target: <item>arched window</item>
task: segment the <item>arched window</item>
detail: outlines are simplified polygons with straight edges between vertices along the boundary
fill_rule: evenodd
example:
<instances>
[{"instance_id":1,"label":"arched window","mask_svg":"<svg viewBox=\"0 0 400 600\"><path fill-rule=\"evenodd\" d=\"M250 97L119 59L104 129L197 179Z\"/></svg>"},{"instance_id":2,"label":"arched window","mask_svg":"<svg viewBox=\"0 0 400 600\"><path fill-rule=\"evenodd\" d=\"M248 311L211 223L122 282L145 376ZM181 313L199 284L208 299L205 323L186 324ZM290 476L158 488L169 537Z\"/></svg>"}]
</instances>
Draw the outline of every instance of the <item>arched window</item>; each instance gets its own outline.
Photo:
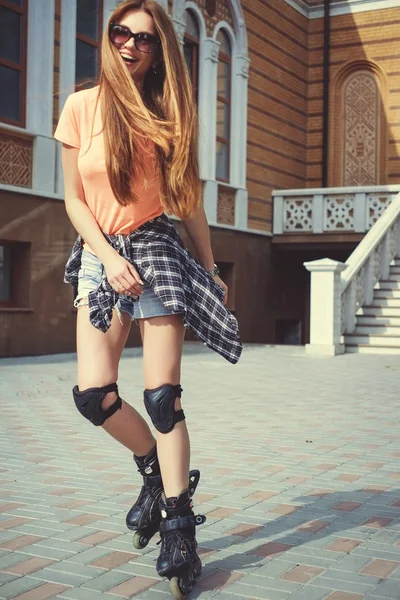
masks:
<instances>
[{"instance_id":1,"label":"arched window","mask_svg":"<svg viewBox=\"0 0 400 600\"><path fill-rule=\"evenodd\" d=\"M192 11L187 10L185 14L186 18L186 26L184 38L184 44L183 48L185 59L187 64L193 87L193 91L197 103L198 100L199 76L199 46L200 40L199 29L197 20Z\"/></svg>"},{"instance_id":2,"label":"arched window","mask_svg":"<svg viewBox=\"0 0 400 600\"><path fill-rule=\"evenodd\" d=\"M229 168L230 158L230 136L231 124L230 120L231 106L231 70L232 54L230 41L227 34L223 30L219 30L216 40L220 43L217 80L217 134L216 177L217 180L228 182L230 178L230 172Z\"/></svg>"},{"instance_id":3,"label":"arched window","mask_svg":"<svg viewBox=\"0 0 400 600\"><path fill-rule=\"evenodd\" d=\"M100 48L102 32L103 12L103 0L78 0L76 17L77 21L76 32L76 74L75 79L76 85L86 80L96 80L99 74L100 58Z\"/></svg>"}]
</instances>

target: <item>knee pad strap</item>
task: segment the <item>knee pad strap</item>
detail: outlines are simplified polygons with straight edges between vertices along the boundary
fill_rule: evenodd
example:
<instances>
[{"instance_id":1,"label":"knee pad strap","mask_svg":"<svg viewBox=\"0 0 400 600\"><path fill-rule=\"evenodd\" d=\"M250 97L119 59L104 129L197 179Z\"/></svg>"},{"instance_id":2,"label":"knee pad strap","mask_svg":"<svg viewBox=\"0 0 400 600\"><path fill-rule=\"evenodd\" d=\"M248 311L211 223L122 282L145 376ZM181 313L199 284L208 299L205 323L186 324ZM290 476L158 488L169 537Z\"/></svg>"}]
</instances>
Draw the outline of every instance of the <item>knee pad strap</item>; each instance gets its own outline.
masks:
<instances>
[{"instance_id":1,"label":"knee pad strap","mask_svg":"<svg viewBox=\"0 0 400 600\"><path fill-rule=\"evenodd\" d=\"M77 385L73 389L73 395L76 406L80 413L94 425L99 426L103 425L106 420L122 407L122 401L118 394L118 387L116 383L113 383L106 386L94 388L89 388L80 392ZM101 406L104 399L109 392L117 392L117 397L114 403L106 409Z\"/></svg>"},{"instance_id":2,"label":"knee pad strap","mask_svg":"<svg viewBox=\"0 0 400 600\"><path fill-rule=\"evenodd\" d=\"M167 433L172 431L176 423L185 419L183 410L176 411L174 407L176 398L181 397L182 389L180 385L165 384L152 390L144 390L144 402L146 410L150 417L154 426L160 433Z\"/></svg>"}]
</instances>

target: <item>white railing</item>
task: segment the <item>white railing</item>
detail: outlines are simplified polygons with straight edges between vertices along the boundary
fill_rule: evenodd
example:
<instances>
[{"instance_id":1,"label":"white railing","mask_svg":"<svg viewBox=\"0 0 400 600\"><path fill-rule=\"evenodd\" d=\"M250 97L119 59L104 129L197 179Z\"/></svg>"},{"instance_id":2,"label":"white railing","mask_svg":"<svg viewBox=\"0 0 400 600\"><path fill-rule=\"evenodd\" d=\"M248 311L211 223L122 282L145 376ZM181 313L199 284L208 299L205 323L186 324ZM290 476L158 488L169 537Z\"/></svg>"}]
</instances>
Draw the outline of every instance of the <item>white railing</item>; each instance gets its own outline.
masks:
<instances>
[{"instance_id":1,"label":"white railing","mask_svg":"<svg viewBox=\"0 0 400 600\"><path fill-rule=\"evenodd\" d=\"M400 190L400 185L385 186L321 188L298 190L273 191L274 206L273 235L296 233L300 234L342 232L364 233L369 230L380 217L393 199Z\"/></svg>"},{"instance_id":2,"label":"white railing","mask_svg":"<svg viewBox=\"0 0 400 600\"><path fill-rule=\"evenodd\" d=\"M374 286L377 282L388 277L391 262L400 252L400 193L398 193L384 212L372 227L345 263L324 259L303 264L311 273L311 303L310 326L310 343L307 347L307 352L313 354L336 355L344 352L343 334L354 332L356 321L356 313L361 306L372 302Z\"/></svg>"}]
</instances>

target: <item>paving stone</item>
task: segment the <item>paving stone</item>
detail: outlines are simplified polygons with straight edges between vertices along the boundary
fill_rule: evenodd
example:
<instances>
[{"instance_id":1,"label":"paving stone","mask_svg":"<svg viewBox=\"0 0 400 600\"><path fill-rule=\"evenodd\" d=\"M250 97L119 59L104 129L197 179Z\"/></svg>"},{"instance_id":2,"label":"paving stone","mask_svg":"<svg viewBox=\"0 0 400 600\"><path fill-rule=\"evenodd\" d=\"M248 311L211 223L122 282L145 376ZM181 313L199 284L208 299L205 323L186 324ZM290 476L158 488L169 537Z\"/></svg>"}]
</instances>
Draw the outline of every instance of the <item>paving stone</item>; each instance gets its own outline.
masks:
<instances>
[{"instance_id":1,"label":"paving stone","mask_svg":"<svg viewBox=\"0 0 400 600\"><path fill-rule=\"evenodd\" d=\"M7 568L22 561L27 559L27 557L19 552L11 552L11 551L7 553L7 554L0 558L0 570L7 570Z\"/></svg>"},{"instance_id":2,"label":"paving stone","mask_svg":"<svg viewBox=\"0 0 400 600\"><path fill-rule=\"evenodd\" d=\"M266 577L277 578L284 573L292 569L293 568L297 567L297 563L294 562L292 563L276 558L268 562L264 565L256 569L253 575L260 577Z\"/></svg>"},{"instance_id":3,"label":"paving stone","mask_svg":"<svg viewBox=\"0 0 400 600\"><path fill-rule=\"evenodd\" d=\"M62 585L50 583L46 583L41 585L33 590L30 590L15 597L14 600L45 600L50 598L54 598L57 594L67 589L67 587Z\"/></svg>"},{"instance_id":4,"label":"paving stone","mask_svg":"<svg viewBox=\"0 0 400 600\"><path fill-rule=\"evenodd\" d=\"M379 584L374 590L372 594L386 598L398 600L399 596L399 581L394 579L389 579ZM1 592L1 587L0 590Z\"/></svg>"},{"instance_id":5,"label":"paving stone","mask_svg":"<svg viewBox=\"0 0 400 600\"><path fill-rule=\"evenodd\" d=\"M307 585L299 591L297 591L290 596L290 600L324 600L332 593L332 588L322 587L317 587L313 585Z\"/></svg>"},{"instance_id":6,"label":"paving stone","mask_svg":"<svg viewBox=\"0 0 400 600\"><path fill-rule=\"evenodd\" d=\"M111 553L111 549L100 547L102 546L95 546L97 547L90 548L81 552L77 554L73 554L68 557L68 561L84 564L88 564L97 559Z\"/></svg>"},{"instance_id":7,"label":"paving stone","mask_svg":"<svg viewBox=\"0 0 400 600\"><path fill-rule=\"evenodd\" d=\"M114 570L111 570L91 580L84 583L81 587L83 589L96 590L100 592L108 591L109 589L114 587L131 578L129 574Z\"/></svg>"},{"instance_id":8,"label":"paving stone","mask_svg":"<svg viewBox=\"0 0 400 600\"><path fill-rule=\"evenodd\" d=\"M78 588L71 588L58 595L57 598L61 598L65 600L116 600L116 596L105 593L104 594L98 591L93 592L89 590L76 587Z\"/></svg>"},{"instance_id":9,"label":"paving stone","mask_svg":"<svg viewBox=\"0 0 400 600\"><path fill-rule=\"evenodd\" d=\"M23 561L11 566L6 569L8 573L12 573L18 576L22 576L32 574L46 566L54 564L54 561L48 559L44 559L35 557Z\"/></svg>"},{"instance_id":10,"label":"paving stone","mask_svg":"<svg viewBox=\"0 0 400 600\"><path fill-rule=\"evenodd\" d=\"M346 571L354 573L358 573L362 568L370 562L370 558L366 557L350 554L343 557L342 559L335 563L335 569L340 570Z\"/></svg>"},{"instance_id":11,"label":"paving stone","mask_svg":"<svg viewBox=\"0 0 400 600\"><path fill-rule=\"evenodd\" d=\"M273 600L286 600L286 598L292 598L291 592L282 590L269 589L268 586L262 587L256 587L252 585L247 585L240 581L232 584L225 589L225 593L230 595L231 599L237 596L244 597L248 599ZM218 599L219 593L217 597Z\"/></svg>"},{"instance_id":12,"label":"paving stone","mask_svg":"<svg viewBox=\"0 0 400 600\"><path fill-rule=\"evenodd\" d=\"M269 590L274 590L282 592L288 594L292 593L301 587L301 583L297 582L289 581L278 579L269 578L267 579L263 579L251 573L251 574L245 576L240 579L240 583L244 585L249 585Z\"/></svg>"},{"instance_id":13,"label":"paving stone","mask_svg":"<svg viewBox=\"0 0 400 600\"><path fill-rule=\"evenodd\" d=\"M5 584L18 578L19 576L15 574L9 573L8 572L6 573L0 572L0 586L4 585Z\"/></svg>"},{"instance_id":14,"label":"paving stone","mask_svg":"<svg viewBox=\"0 0 400 600\"><path fill-rule=\"evenodd\" d=\"M30 591L41 585L41 581L33 579L29 577L22 577L9 582L4 585L0 586L0 598L4 598L7 599L12 598L27 591Z\"/></svg>"}]
</instances>

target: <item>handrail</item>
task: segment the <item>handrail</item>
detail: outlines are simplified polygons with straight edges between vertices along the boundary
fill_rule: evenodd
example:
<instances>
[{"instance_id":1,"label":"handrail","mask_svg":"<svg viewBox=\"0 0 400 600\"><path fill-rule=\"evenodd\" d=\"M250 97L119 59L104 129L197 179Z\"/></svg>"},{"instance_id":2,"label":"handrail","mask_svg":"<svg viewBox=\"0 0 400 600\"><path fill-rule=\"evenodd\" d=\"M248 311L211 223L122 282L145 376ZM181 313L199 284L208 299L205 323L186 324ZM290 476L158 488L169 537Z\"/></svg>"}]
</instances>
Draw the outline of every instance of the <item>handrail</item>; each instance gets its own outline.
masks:
<instances>
[{"instance_id":1,"label":"handrail","mask_svg":"<svg viewBox=\"0 0 400 600\"><path fill-rule=\"evenodd\" d=\"M342 289L343 293L355 275L368 259L371 254L382 240L384 236L400 215L400 193L398 193L382 215L373 226L361 241L346 262L347 268L341 275Z\"/></svg>"}]
</instances>

